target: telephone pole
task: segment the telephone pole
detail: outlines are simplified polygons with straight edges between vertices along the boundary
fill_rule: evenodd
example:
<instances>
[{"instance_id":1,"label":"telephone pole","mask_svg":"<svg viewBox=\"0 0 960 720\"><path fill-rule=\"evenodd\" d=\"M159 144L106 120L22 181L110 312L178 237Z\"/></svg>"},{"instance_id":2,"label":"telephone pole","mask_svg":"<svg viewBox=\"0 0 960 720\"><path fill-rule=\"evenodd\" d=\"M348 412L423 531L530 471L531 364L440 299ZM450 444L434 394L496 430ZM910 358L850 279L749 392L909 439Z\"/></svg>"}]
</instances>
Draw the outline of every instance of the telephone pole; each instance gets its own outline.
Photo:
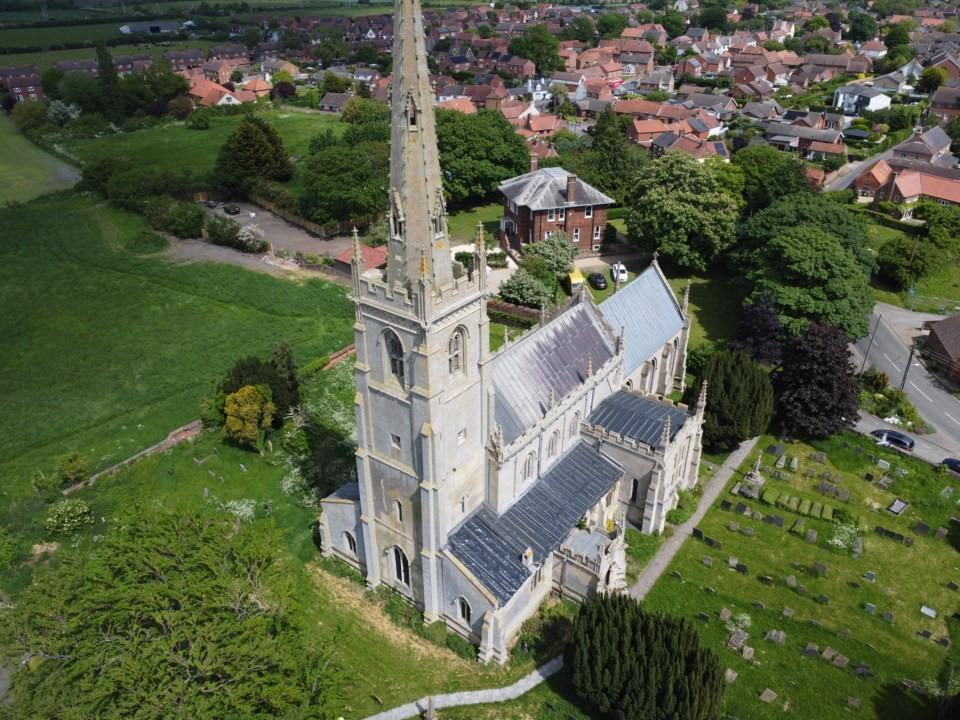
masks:
<instances>
[{"instance_id":1,"label":"telephone pole","mask_svg":"<svg viewBox=\"0 0 960 720\"><path fill-rule=\"evenodd\" d=\"M909 370L911 366L915 351L915 347L911 345L909 356L904 371L900 385L901 392L904 388L906 383Z\"/></svg>"},{"instance_id":2,"label":"telephone pole","mask_svg":"<svg viewBox=\"0 0 960 720\"><path fill-rule=\"evenodd\" d=\"M879 314L872 333L870 337L861 368L860 374L862 375L865 369L868 359L879 325L882 320L882 314Z\"/></svg>"}]
</instances>

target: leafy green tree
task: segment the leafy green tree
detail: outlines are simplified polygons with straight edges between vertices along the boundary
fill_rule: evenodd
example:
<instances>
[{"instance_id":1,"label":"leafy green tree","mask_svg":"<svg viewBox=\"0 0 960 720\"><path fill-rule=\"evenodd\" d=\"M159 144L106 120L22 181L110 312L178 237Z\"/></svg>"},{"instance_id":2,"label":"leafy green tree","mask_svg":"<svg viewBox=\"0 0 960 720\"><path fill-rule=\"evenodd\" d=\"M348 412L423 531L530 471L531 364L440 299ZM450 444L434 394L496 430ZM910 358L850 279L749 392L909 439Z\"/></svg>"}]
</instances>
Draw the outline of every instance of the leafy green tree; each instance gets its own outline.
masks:
<instances>
[{"instance_id":1,"label":"leafy green tree","mask_svg":"<svg viewBox=\"0 0 960 720\"><path fill-rule=\"evenodd\" d=\"M627 16L621 13L604 13L597 18L597 29L601 37L607 39L620 37L621 33L629 24L629 20Z\"/></svg>"},{"instance_id":2,"label":"leafy green tree","mask_svg":"<svg viewBox=\"0 0 960 720\"><path fill-rule=\"evenodd\" d=\"M730 343L731 349L743 352L758 361L770 365L775 365L781 363L783 343L785 338L783 325L770 299L766 297L760 297L750 303L746 304L734 339Z\"/></svg>"},{"instance_id":3,"label":"leafy green tree","mask_svg":"<svg viewBox=\"0 0 960 720\"><path fill-rule=\"evenodd\" d=\"M573 263L578 251L576 246L572 244L562 232L556 232L551 237L524 246L524 256L529 257L538 257L544 260L552 273L559 276L569 273L573 267Z\"/></svg>"},{"instance_id":4,"label":"leafy green tree","mask_svg":"<svg viewBox=\"0 0 960 720\"><path fill-rule=\"evenodd\" d=\"M345 103L341 116L341 121L350 124L361 124L383 122L390 122L390 107L384 103L376 100L360 98L352 98Z\"/></svg>"},{"instance_id":5,"label":"leafy green tree","mask_svg":"<svg viewBox=\"0 0 960 720\"><path fill-rule=\"evenodd\" d=\"M249 26L244 30L243 37L243 43L248 50L253 50L261 40L261 30L257 27Z\"/></svg>"},{"instance_id":6,"label":"leafy green tree","mask_svg":"<svg viewBox=\"0 0 960 720\"><path fill-rule=\"evenodd\" d=\"M867 333L869 315L873 303L867 275L863 268L837 237L819 227L799 226L781 231L769 241L763 251L753 256L755 264L748 276L753 285L752 299L769 298L786 329L795 336L801 334L810 321L834 325L853 338L863 337Z\"/></svg>"},{"instance_id":7,"label":"leafy green tree","mask_svg":"<svg viewBox=\"0 0 960 720\"><path fill-rule=\"evenodd\" d=\"M768 373L760 364L744 353L735 351L721 350L710 355L691 394L692 399L698 397L705 381L709 384L703 436L704 446L713 451L728 452L736 448L740 442L765 432L772 416L774 400L772 384Z\"/></svg>"},{"instance_id":8,"label":"leafy green tree","mask_svg":"<svg viewBox=\"0 0 960 720\"><path fill-rule=\"evenodd\" d=\"M50 100L55 100L60 99L59 84L62 80L64 76L64 71L52 65L41 74L41 85L46 96Z\"/></svg>"},{"instance_id":9,"label":"leafy green tree","mask_svg":"<svg viewBox=\"0 0 960 720\"><path fill-rule=\"evenodd\" d=\"M72 71L65 73L58 86L58 92L61 100L68 104L79 106L84 113L90 113L99 112L103 104L102 87L96 78L86 73Z\"/></svg>"},{"instance_id":10,"label":"leafy green tree","mask_svg":"<svg viewBox=\"0 0 960 720\"><path fill-rule=\"evenodd\" d=\"M668 152L663 157L640 170L628 199L626 221L630 240L648 252L658 251L668 256L681 266L703 271L715 259L733 244L737 217L737 200L724 189L713 171L690 156L680 152Z\"/></svg>"},{"instance_id":11,"label":"leafy green tree","mask_svg":"<svg viewBox=\"0 0 960 720\"><path fill-rule=\"evenodd\" d=\"M765 143L749 145L735 154L732 163L742 170L744 177L743 195L748 212L755 212L768 206L778 198L798 192L813 192L806 175L803 163L788 153L784 153Z\"/></svg>"},{"instance_id":12,"label":"leafy green tree","mask_svg":"<svg viewBox=\"0 0 960 720\"><path fill-rule=\"evenodd\" d=\"M327 72L324 77L323 86L325 92L337 92L341 93L349 90L351 83L349 79L341 77L331 72Z\"/></svg>"},{"instance_id":13,"label":"leafy green tree","mask_svg":"<svg viewBox=\"0 0 960 720\"><path fill-rule=\"evenodd\" d=\"M706 8L699 14L697 21L699 25L715 31L726 32L730 26L727 19L727 12L725 7L721 5L714 5Z\"/></svg>"},{"instance_id":14,"label":"leafy green tree","mask_svg":"<svg viewBox=\"0 0 960 720\"><path fill-rule=\"evenodd\" d=\"M87 457L76 451L72 451L59 458L57 465L57 473L60 479L61 485L65 487L71 486L86 480L90 477L89 461Z\"/></svg>"},{"instance_id":15,"label":"leafy green tree","mask_svg":"<svg viewBox=\"0 0 960 720\"><path fill-rule=\"evenodd\" d=\"M171 234L181 239L196 238L201 236L204 225L205 216L202 208L195 204L164 196L158 196L144 201L144 213L150 223L154 228Z\"/></svg>"},{"instance_id":16,"label":"leafy green tree","mask_svg":"<svg viewBox=\"0 0 960 720\"><path fill-rule=\"evenodd\" d=\"M269 361L276 373L277 378L273 393L273 400L280 414L283 414L300 405L301 400L298 370L291 346L286 342L276 345Z\"/></svg>"},{"instance_id":17,"label":"leafy green tree","mask_svg":"<svg viewBox=\"0 0 960 720\"><path fill-rule=\"evenodd\" d=\"M956 116L944 126L944 130L952 140L951 150L956 152L956 148L960 147L960 116Z\"/></svg>"},{"instance_id":18,"label":"leafy green tree","mask_svg":"<svg viewBox=\"0 0 960 720\"><path fill-rule=\"evenodd\" d=\"M542 308L550 302L550 291L544 284L525 269L521 267L509 278L500 285L499 292L500 296L504 301L527 307Z\"/></svg>"},{"instance_id":19,"label":"leafy green tree","mask_svg":"<svg viewBox=\"0 0 960 720\"><path fill-rule=\"evenodd\" d=\"M96 50L96 58L98 66L98 74L96 79L101 89L99 111L112 122L118 122L123 116L123 104L121 96L119 79L113 64L112 56L103 44L98 44Z\"/></svg>"},{"instance_id":20,"label":"leafy green tree","mask_svg":"<svg viewBox=\"0 0 960 720\"><path fill-rule=\"evenodd\" d=\"M279 135L271 125L262 119L246 115L221 148L214 172L215 184L229 195L240 196L249 193L257 181L263 179L284 181L292 176L292 165Z\"/></svg>"},{"instance_id":21,"label":"leafy green tree","mask_svg":"<svg viewBox=\"0 0 960 720\"><path fill-rule=\"evenodd\" d=\"M804 23L803 30L804 33L811 33L821 29L825 29L830 27L830 21L824 16L818 15L811 18Z\"/></svg>"},{"instance_id":22,"label":"leafy green tree","mask_svg":"<svg viewBox=\"0 0 960 720\"><path fill-rule=\"evenodd\" d=\"M326 224L354 219L358 221L384 211L388 204L387 190L388 184L389 150L384 143L365 143L357 146L333 145L321 149L309 157L303 170L304 191L300 198L300 211L308 218L322 224Z\"/></svg>"},{"instance_id":23,"label":"leafy green tree","mask_svg":"<svg viewBox=\"0 0 960 720\"><path fill-rule=\"evenodd\" d=\"M11 693L17 717L45 720L103 717L187 717L205 720L228 717L295 718L318 720L335 717L341 704L339 674L327 650L305 639L307 623L296 599L279 532L268 525L235 524L235 519L208 511L185 511L141 507L118 518L97 544L82 553L64 550L58 564L42 563L9 615L12 651L25 660L13 674Z\"/></svg>"},{"instance_id":24,"label":"leafy green tree","mask_svg":"<svg viewBox=\"0 0 960 720\"><path fill-rule=\"evenodd\" d=\"M778 416L782 427L788 434L810 438L824 438L856 424L858 417L859 397L858 386L849 348L849 338L836 327L811 322L803 334L793 338L785 349L782 368L773 378Z\"/></svg>"},{"instance_id":25,"label":"leafy green tree","mask_svg":"<svg viewBox=\"0 0 960 720\"><path fill-rule=\"evenodd\" d=\"M849 30L848 33L848 38L855 42L864 42L874 39L878 33L878 25L875 19L871 15L861 12L852 12L848 17Z\"/></svg>"},{"instance_id":26,"label":"leafy green tree","mask_svg":"<svg viewBox=\"0 0 960 720\"><path fill-rule=\"evenodd\" d=\"M688 22L685 16L679 12L673 10L669 10L658 17L657 22L662 25L671 39L683 35L686 31Z\"/></svg>"},{"instance_id":27,"label":"leafy green tree","mask_svg":"<svg viewBox=\"0 0 960 720\"><path fill-rule=\"evenodd\" d=\"M539 24L530 28L521 36L513 38L510 42L508 48L510 53L533 61L536 66L537 72L541 74L550 73L563 67L559 54L559 39L553 35L545 24Z\"/></svg>"},{"instance_id":28,"label":"leafy green tree","mask_svg":"<svg viewBox=\"0 0 960 720\"><path fill-rule=\"evenodd\" d=\"M784 231L801 226L814 226L838 238L843 246L857 258L867 272L871 272L874 265L873 257L867 247L868 232L866 221L838 199L826 194L802 192L783 196L773 201L771 205L747 218L740 227L739 249L742 254L749 254L763 249L769 240Z\"/></svg>"},{"instance_id":29,"label":"leafy green tree","mask_svg":"<svg viewBox=\"0 0 960 720\"><path fill-rule=\"evenodd\" d=\"M639 601L626 595L600 595L583 603L574 624L565 664L571 669L573 685L578 695L596 709L599 716L627 720L682 718L686 720L712 720L720 715L723 692L723 676L719 659L711 650L701 647L697 630L689 619L645 612Z\"/></svg>"},{"instance_id":30,"label":"leafy green tree","mask_svg":"<svg viewBox=\"0 0 960 720\"><path fill-rule=\"evenodd\" d=\"M898 47L909 46L910 42L909 30L906 24L902 23L897 23L888 27L884 40L886 46L890 52L894 52Z\"/></svg>"},{"instance_id":31,"label":"leafy green tree","mask_svg":"<svg viewBox=\"0 0 960 720\"><path fill-rule=\"evenodd\" d=\"M436 112L437 139L446 197L453 203L484 197L495 191L501 181L525 172L530 168L529 150L523 138L517 134L507 120L498 111L484 110L472 115L441 109Z\"/></svg>"},{"instance_id":32,"label":"leafy green tree","mask_svg":"<svg viewBox=\"0 0 960 720\"><path fill-rule=\"evenodd\" d=\"M946 70L940 67L932 66L923 70L915 88L920 92L927 93L932 93L945 84L949 80L949 76Z\"/></svg>"},{"instance_id":33,"label":"leafy green tree","mask_svg":"<svg viewBox=\"0 0 960 720\"><path fill-rule=\"evenodd\" d=\"M586 43L590 43L595 39L597 30L593 20L588 15L578 15L568 26L564 28L563 35L564 39L574 39Z\"/></svg>"},{"instance_id":34,"label":"leafy green tree","mask_svg":"<svg viewBox=\"0 0 960 720\"><path fill-rule=\"evenodd\" d=\"M224 409L225 420L223 430L225 438L240 445L258 449L262 448L267 432L272 425L275 417L276 407L271 399L270 387L264 385L247 385L233 393L226 395Z\"/></svg>"},{"instance_id":35,"label":"leafy green tree","mask_svg":"<svg viewBox=\"0 0 960 720\"><path fill-rule=\"evenodd\" d=\"M543 257L535 255L531 255L523 258L520 264L520 269L538 281L547 290L547 299L549 303L554 303L558 300L560 292L560 285L557 274L553 271L548 261Z\"/></svg>"}]
</instances>

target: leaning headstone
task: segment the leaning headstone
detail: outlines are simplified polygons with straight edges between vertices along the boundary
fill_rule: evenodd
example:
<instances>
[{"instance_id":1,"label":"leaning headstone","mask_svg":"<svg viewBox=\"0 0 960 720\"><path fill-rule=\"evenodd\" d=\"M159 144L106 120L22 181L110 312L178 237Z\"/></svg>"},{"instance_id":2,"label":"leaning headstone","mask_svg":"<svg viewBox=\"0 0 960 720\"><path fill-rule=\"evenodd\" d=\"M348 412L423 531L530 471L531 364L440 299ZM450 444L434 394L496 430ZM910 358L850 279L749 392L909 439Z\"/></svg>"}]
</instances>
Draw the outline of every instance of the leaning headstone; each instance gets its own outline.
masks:
<instances>
[{"instance_id":1,"label":"leaning headstone","mask_svg":"<svg viewBox=\"0 0 960 720\"><path fill-rule=\"evenodd\" d=\"M781 469L786 466L786 454L780 455L775 464L776 468Z\"/></svg>"},{"instance_id":2,"label":"leaning headstone","mask_svg":"<svg viewBox=\"0 0 960 720\"><path fill-rule=\"evenodd\" d=\"M939 527L936 532L937 539L943 539L947 536L949 531L946 527Z\"/></svg>"},{"instance_id":3,"label":"leaning headstone","mask_svg":"<svg viewBox=\"0 0 960 720\"><path fill-rule=\"evenodd\" d=\"M875 615L877 610L877 606L873 603L865 603L864 608L867 613L871 615Z\"/></svg>"},{"instance_id":4,"label":"leaning headstone","mask_svg":"<svg viewBox=\"0 0 960 720\"><path fill-rule=\"evenodd\" d=\"M940 645L946 648L949 648L951 644L951 640L947 637L941 637L936 641L938 645Z\"/></svg>"},{"instance_id":5,"label":"leaning headstone","mask_svg":"<svg viewBox=\"0 0 960 720\"><path fill-rule=\"evenodd\" d=\"M785 607L782 612L782 615L786 618L791 618L794 616L795 612L792 608L788 607Z\"/></svg>"},{"instance_id":6,"label":"leaning headstone","mask_svg":"<svg viewBox=\"0 0 960 720\"><path fill-rule=\"evenodd\" d=\"M769 704L777 699L777 695L771 688L766 688L761 694L759 698L762 702Z\"/></svg>"},{"instance_id":7,"label":"leaning headstone","mask_svg":"<svg viewBox=\"0 0 960 720\"><path fill-rule=\"evenodd\" d=\"M747 537L754 537L754 527L746 526L741 529L741 534Z\"/></svg>"},{"instance_id":8,"label":"leaning headstone","mask_svg":"<svg viewBox=\"0 0 960 720\"><path fill-rule=\"evenodd\" d=\"M960 587L957 582L953 581L950 581L947 585L948 589L952 590L953 591L957 591Z\"/></svg>"},{"instance_id":9,"label":"leaning headstone","mask_svg":"<svg viewBox=\"0 0 960 720\"><path fill-rule=\"evenodd\" d=\"M748 567L746 564L742 563L738 563L736 567L737 572L741 573L742 574L748 574Z\"/></svg>"},{"instance_id":10,"label":"leaning headstone","mask_svg":"<svg viewBox=\"0 0 960 720\"><path fill-rule=\"evenodd\" d=\"M677 570L673 570L671 573L672 576L682 581L683 581L683 577L681 573Z\"/></svg>"},{"instance_id":11,"label":"leaning headstone","mask_svg":"<svg viewBox=\"0 0 960 720\"><path fill-rule=\"evenodd\" d=\"M795 456L791 458L790 465L790 469L795 472L799 469L799 463L798 458Z\"/></svg>"},{"instance_id":12,"label":"leaning headstone","mask_svg":"<svg viewBox=\"0 0 960 720\"><path fill-rule=\"evenodd\" d=\"M744 645L742 649L741 653L744 660L750 661L754 659L755 651L753 647Z\"/></svg>"},{"instance_id":13,"label":"leaning headstone","mask_svg":"<svg viewBox=\"0 0 960 720\"><path fill-rule=\"evenodd\" d=\"M797 588L797 581L796 576L792 575L788 575L785 580L787 586L793 589Z\"/></svg>"},{"instance_id":14,"label":"leaning headstone","mask_svg":"<svg viewBox=\"0 0 960 720\"><path fill-rule=\"evenodd\" d=\"M817 531L813 529L809 529L806 533L806 538L807 542L814 544L817 542L818 535Z\"/></svg>"},{"instance_id":15,"label":"leaning headstone","mask_svg":"<svg viewBox=\"0 0 960 720\"><path fill-rule=\"evenodd\" d=\"M710 556L704 556L703 559L703 565L709 568L712 568L713 564L713 558Z\"/></svg>"},{"instance_id":16,"label":"leaning headstone","mask_svg":"<svg viewBox=\"0 0 960 720\"><path fill-rule=\"evenodd\" d=\"M732 617L732 612L728 607L723 607L719 613L719 620L723 622L729 621Z\"/></svg>"},{"instance_id":17,"label":"leaning headstone","mask_svg":"<svg viewBox=\"0 0 960 720\"><path fill-rule=\"evenodd\" d=\"M745 643L749 637L748 633L741 629L737 629L729 636L727 643L728 647L734 650L739 650L744 647Z\"/></svg>"},{"instance_id":18,"label":"leaning headstone","mask_svg":"<svg viewBox=\"0 0 960 720\"><path fill-rule=\"evenodd\" d=\"M768 575L763 575L758 578L763 584L771 585L774 583L774 579Z\"/></svg>"},{"instance_id":19,"label":"leaning headstone","mask_svg":"<svg viewBox=\"0 0 960 720\"><path fill-rule=\"evenodd\" d=\"M716 595L718 591L714 588L709 586L707 586L703 589L709 594Z\"/></svg>"},{"instance_id":20,"label":"leaning headstone","mask_svg":"<svg viewBox=\"0 0 960 720\"><path fill-rule=\"evenodd\" d=\"M737 672L730 668L726 668L724 675L724 680L726 684L731 684L737 680L738 674Z\"/></svg>"},{"instance_id":21,"label":"leaning headstone","mask_svg":"<svg viewBox=\"0 0 960 720\"><path fill-rule=\"evenodd\" d=\"M738 558L734 556L730 556L728 559L728 566L731 568L735 569L739 562Z\"/></svg>"}]
</instances>

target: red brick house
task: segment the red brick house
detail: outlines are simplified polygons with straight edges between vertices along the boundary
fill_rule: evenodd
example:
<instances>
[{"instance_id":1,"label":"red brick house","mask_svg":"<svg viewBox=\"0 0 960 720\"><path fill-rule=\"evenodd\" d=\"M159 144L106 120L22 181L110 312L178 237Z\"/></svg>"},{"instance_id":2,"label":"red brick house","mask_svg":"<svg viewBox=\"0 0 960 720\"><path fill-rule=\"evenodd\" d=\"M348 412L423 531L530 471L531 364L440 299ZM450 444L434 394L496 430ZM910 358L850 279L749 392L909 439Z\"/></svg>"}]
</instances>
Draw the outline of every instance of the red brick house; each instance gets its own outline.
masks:
<instances>
[{"instance_id":1,"label":"red brick house","mask_svg":"<svg viewBox=\"0 0 960 720\"><path fill-rule=\"evenodd\" d=\"M942 125L947 123L960 115L960 88L943 86L937 89L931 98L931 102L929 110L930 115L936 117Z\"/></svg>"},{"instance_id":2,"label":"red brick house","mask_svg":"<svg viewBox=\"0 0 960 720\"><path fill-rule=\"evenodd\" d=\"M45 96L41 84L40 73L34 65L14 65L10 66L0 67L0 80L8 89L13 98L18 102L34 100L44 100Z\"/></svg>"},{"instance_id":3,"label":"red brick house","mask_svg":"<svg viewBox=\"0 0 960 720\"><path fill-rule=\"evenodd\" d=\"M511 247L519 251L523 245L546 239L558 232L563 232L570 241L579 248L579 254L584 255L599 251L607 221L608 208L614 204L614 200L562 168L553 167L541 169L506 180L498 186L505 199L504 215L501 221L501 229Z\"/></svg>"},{"instance_id":4,"label":"red brick house","mask_svg":"<svg viewBox=\"0 0 960 720\"><path fill-rule=\"evenodd\" d=\"M931 324L929 334L926 340L927 347L936 357L937 362L944 368L944 373L948 380L960 383L960 313Z\"/></svg>"}]
</instances>

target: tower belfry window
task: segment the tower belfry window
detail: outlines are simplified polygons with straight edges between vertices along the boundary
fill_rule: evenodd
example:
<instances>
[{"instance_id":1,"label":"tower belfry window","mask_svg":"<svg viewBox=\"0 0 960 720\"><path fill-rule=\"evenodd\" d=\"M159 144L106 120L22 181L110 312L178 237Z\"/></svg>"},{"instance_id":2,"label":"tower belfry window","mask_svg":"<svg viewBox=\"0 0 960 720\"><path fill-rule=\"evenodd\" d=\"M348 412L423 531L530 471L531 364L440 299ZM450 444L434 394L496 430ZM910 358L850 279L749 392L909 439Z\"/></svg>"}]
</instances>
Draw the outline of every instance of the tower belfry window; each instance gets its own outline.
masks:
<instances>
[{"instance_id":1,"label":"tower belfry window","mask_svg":"<svg viewBox=\"0 0 960 720\"><path fill-rule=\"evenodd\" d=\"M404 364L403 347L398 337L392 332L388 331L385 336L386 351L389 363L390 372L395 380L402 386L404 383Z\"/></svg>"}]
</instances>

